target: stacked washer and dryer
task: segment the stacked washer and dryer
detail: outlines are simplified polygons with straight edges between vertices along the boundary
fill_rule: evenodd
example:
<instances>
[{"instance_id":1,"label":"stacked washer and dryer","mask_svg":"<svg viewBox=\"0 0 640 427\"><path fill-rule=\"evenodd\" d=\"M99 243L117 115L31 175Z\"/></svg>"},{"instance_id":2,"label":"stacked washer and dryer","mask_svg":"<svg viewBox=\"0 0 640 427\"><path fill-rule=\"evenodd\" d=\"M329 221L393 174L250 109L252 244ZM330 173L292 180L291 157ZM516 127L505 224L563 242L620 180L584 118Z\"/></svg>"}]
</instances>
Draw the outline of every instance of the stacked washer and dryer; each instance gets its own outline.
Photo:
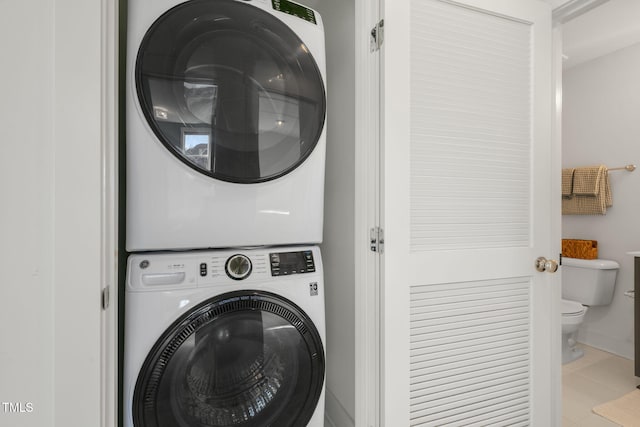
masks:
<instances>
[{"instance_id":1,"label":"stacked washer and dryer","mask_svg":"<svg viewBox=\"0 0 640 427\"><path fill-rule=\"evenodd\" d=\"M322 261L318 245L322 240L326 110L324 32L321 18L316 11L287 0L128 0L127 59L127 176L126 243L128 258L125 291L125 334L123 386L124 427L304 426L319 427L324 424L325 316Z\"/></svg>"}]
</instances>

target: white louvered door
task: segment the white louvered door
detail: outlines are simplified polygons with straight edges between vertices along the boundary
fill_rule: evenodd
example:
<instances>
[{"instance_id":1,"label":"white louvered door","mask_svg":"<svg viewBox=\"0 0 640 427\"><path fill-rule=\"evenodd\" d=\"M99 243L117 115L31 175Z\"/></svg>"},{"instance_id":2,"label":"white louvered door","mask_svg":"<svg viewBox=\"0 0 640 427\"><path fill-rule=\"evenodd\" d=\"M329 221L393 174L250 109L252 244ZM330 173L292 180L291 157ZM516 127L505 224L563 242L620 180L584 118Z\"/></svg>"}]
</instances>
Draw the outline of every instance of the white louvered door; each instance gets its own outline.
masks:
<instances>
[{"instance_id":1,"label":"white louvered door","mask_svg":"<svg viewBox=\"0 0 640 427\"><path fill-rule=\"evenodd\" d=\"M381 392L382 419L385 426L552 426L552 354L559 351L560 337L551 337L551 305L553 276L535 271L534 262L538 256L552 257L551 206L551 171L551 12L548 5L536 0L386 0L382 6L385 32L381 54L382 96L381 219L385 233L385 251L382 257L382 379Z\"/></svg>"}]
</instances>

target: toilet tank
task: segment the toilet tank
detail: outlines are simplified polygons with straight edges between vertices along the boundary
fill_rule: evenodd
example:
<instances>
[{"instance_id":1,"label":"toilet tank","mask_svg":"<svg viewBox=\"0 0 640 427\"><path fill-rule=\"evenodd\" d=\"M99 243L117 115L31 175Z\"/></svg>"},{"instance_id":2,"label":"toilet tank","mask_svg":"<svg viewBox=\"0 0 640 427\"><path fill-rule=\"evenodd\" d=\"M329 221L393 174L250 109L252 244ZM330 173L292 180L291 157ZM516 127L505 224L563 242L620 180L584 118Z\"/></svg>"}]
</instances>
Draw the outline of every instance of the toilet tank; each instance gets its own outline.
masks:
<instances>
[{"instance_id":1,"label":"toilet tank","mask_svg":"<svg viewBox=\"0 0 640 427\"><path fill-rule=\"evenodd\" d=\"M575 301L587 306L597 306L610 304L613 298L616 277L619 267L618 263L611 260L598 259L588 260L562 257L562 298Z\"/></svg>"}]
</instances>

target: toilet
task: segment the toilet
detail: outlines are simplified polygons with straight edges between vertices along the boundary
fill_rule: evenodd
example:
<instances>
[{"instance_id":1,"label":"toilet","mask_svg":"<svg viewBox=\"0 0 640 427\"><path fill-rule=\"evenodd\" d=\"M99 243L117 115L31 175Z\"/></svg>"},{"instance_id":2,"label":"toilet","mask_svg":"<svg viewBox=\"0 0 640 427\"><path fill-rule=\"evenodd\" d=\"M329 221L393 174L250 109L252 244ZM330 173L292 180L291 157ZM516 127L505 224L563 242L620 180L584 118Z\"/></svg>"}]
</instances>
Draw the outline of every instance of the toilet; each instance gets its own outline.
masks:
<instances>
[{"instance_id":1,"label":"toilet","mask_svg":"<svg viewBox=\"0 0 640 427\"><path fill-rule=\"evenodd\" d=\"M596 306L609 305L613 298L616 277L619 265L616 261L600 259L588 260L562 257L562 300L561 304L562 312L562 364L568 363L579 358L585 353L576 347L576 336L579 326L582 322L589 307Z\"/></svg>"}]
</instances>

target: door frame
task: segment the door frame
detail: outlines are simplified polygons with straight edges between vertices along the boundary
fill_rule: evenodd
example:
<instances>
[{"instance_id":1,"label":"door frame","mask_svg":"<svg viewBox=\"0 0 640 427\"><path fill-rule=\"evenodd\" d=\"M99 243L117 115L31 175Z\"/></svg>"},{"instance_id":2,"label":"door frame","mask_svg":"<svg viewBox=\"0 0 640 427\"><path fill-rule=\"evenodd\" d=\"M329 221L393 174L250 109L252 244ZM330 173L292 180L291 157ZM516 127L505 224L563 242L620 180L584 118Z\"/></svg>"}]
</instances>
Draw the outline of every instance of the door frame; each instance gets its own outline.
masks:
<instances>
[{"instance_id":1,"label":"door frame","mask_svg":"<svg viewBox=\"0 0 640 427\"><path fill-rule=\"evenodd\" d=\"M552 33L552 86L555 90L555 94L552 98L552 108L553 116L551 120L552 142L551 150L552 170L561 170L562 158L562 148L561 144L562 134L562 45L561 32L554 18ZM552 235L558 237L553 244L553 253L559 254L557 259L561 262L561 238L562 234L561 207L561 173L551 177L551 187L549 193L552 200L551 205L552 215L550 223L550 231ZM551 404L552 418L558 426L562 425L562 363L561 346L552 356L552 387ZM557 274L550 278L553 286L553 295L551 309L554 318L550 334L561 339L561 274Z\"/></svg>"},{"instance_id":2,"label":"door frame","mask_svg":"<svg viewBox=\"0 0 640 427\"><path fill-rule=\"evenodd\" d=\"M118 383L118 335L118 281L119 227L118 223L119 201L118 187L119 181L118 113L119 109L118 95L119 53L119 0L101 0L101 17L102 33L100 47L100 60L102 64L101 92L102 106L100 113L100 125L101 183L102 191L101 195L102 213L100 221L101 239L100 286L102 290L100 336L101 355L100 366L101 389L100 391L101 427L112 427L118 425Z\"/></svg>"},{"instance_id":3,"label":"door frame","mask_svg":"<svg viewBox=\"0 0 640 427\"><path fill-rule=\"evenodd\" d=\"M381 376L380 347L380 257L370 249L370 231L380 223L379 214L380 174L380 111L379 107L380 89L379 53L371 50L371 31L380 20L380 0L355 0L355 70L356 74L355 149L355 246L355 365L355 427L370 427L379 426L381 421L380 386Z\"/></svg>"},{"instance_id":4,"label":"door frame","mask_svg":"<svg viewBox=\"0 0 640 427\"><path fill-rule=\"evenodd\" d=\"M552 59L553 74L552 78L555 91L552 109L554 113L552 120L552 169L561 170L562 164L562 126L563 104L563 35L562 28L564 24L581 15L609 1L610 0L567 0L552 11L553 27L552 41L553 47ZM563 405L562 392L562 359L561 354L554 354L553 371L554 369L552 388L553 392L552 399L552 412L557 425L562 425L562 409ZM553 215L551 221L551 232L555 235L562 237L561 197L560 193L561 183L561 177L559 174L551 179L552 188L551 190ZM554 277L555 282L553 303L551 309L557 319L553 323L554 327L551 333L556 336L561 337L561 275ZM561 254L561 237L554 243L554 251Z\"/></svg>"}]
</instances>

